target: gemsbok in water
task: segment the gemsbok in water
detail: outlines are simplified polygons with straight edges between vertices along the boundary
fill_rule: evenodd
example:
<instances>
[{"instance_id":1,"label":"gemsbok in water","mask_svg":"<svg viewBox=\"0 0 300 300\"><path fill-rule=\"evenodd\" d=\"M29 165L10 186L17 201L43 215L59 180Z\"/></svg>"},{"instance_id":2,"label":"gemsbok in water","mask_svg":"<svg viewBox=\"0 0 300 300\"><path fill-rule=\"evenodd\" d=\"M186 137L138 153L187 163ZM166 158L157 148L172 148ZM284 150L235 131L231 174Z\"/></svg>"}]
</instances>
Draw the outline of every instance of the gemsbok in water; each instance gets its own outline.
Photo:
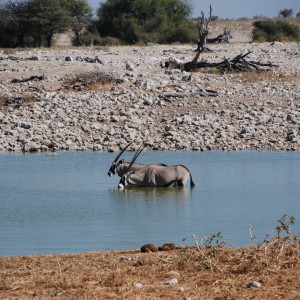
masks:
<instances>
[{"instance_id":1,"label":"gemsbok in water","mask_svg":"<svg viewBox=\"0 0 300 300\"><path fill-rule=\"evenodd\" d=\"M184 187L189 177L190 179L190 186L194 188L195 184L193 181L192 176L189 170L186 166L182 165L173 165L169 166L153 164L146 165L145 167L138 170L133 170L132 167L138 157L145 147L140 146L127 169L124 173L120 180L118 187L123 188L128 185L132 186L149 187L167 187L172 185L176 185L180 187Z\"/></svg>"},{"instance_id":2,"label":"gemsbok in water","mask_svg":"<svg viewBox=\"0 0 300 300\"><path fill-rule=\"evenodd\" d=\"M114 160L108 172L108 176L110 176L110 177L116 174L117 173L119 177L122 177L127 170L130 164L130 162L125 162L124 159L119 159L121 156L125 151L133 142L130 142L125 148L121 150L121 151ZM132 171L136 171L145 167L148 164L136 163L136 162L131 165L131 169ZM162 165L166 166L164 164L160 164L158 165Z\"/></svg>"}]
</instances>

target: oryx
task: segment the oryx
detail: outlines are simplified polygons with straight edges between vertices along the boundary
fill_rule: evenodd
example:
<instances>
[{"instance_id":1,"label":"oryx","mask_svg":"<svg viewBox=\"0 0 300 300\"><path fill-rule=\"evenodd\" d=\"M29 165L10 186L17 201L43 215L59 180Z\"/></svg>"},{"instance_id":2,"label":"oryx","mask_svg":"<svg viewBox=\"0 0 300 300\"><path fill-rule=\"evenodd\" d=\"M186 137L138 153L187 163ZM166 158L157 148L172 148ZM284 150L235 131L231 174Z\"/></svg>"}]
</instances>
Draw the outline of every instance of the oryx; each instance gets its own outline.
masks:
<instances>
[{"instance_id":1,"label":"oryx","mask_svg":"<svg viewBox=\"0 0 300 300\"><path fill-rule=\"evenodd\" d=\"M147 165L143 168L138 170L133 170L132 167L140 153L144 150L141 147L136 153L127 169L121 178L119 184L119 188L123 188L128 185L134 186L149 187L167 187L175 184L176 185L182 187L185 185L190 176L190 185L191 187L195 186L190 172L186 166L182 165L174 165L168 166L152 164Z\"/></svg>"},{"instance_id":2,"label":"oryx","mask_svg":"<svg viewBox=\"0 0 300 300\"><path fill-rule=\"evenodd\" d=\"M130 162L125 162L124 159L118 160L120 157L124 152L133 142L130 142L125 148L121 150L121 151L114 160L108 172L108 176L112 176L116 174L117 173L119 177L122 177L128 168L130 164ZM133 163L130 170L135 171L143 168L147 165L146 164L138 163Z\"/></svg>"}]
</instances>

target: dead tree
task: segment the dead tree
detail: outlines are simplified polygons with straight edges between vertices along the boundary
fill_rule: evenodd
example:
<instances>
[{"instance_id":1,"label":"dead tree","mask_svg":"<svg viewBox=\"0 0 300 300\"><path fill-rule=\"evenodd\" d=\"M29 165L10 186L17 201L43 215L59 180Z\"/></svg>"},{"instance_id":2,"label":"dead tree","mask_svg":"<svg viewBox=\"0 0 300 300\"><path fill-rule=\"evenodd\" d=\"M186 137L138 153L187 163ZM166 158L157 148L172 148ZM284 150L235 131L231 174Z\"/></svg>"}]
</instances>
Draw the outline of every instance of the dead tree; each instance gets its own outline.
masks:
<instances>
[{"instance_id":1,"label":"dead tree","mask_svg":"<svg viewBox=\"0 0 300 300\"><path fill-rule=\"evenodd\" d=\"M199 35L199 40L197 43L197 49L194 51L196 52L200 52L209 51L211 50L206 47L207 37L209 33L209 23L211 22L212 12L212 8L210 4L210 10L209 17L208 19L204 17L204 13L202 11L201 13L201 17L198 22L197 27Z\"/></svg>"},{"instance_id":2,"label":"dead tree","mask_svg":"<svg viewBox=\"0 0 300 300\"><path fill-rule=\"evenodd\" d=\"M192 61L183 64L173 60L165 63L165 68L176 69L186 70L184 71L190 72L197 69L206 68L214 68L219 70L223 74L230 71L240 72L256 70L260 70L260 67L279 67L271 63L263 63L259 61L247 61L246 57L252 52L248 52L243 54L238 55L232 59L225 59L220 62L210 63L206 61L198 61L200 54L206 51L212 52L211 50L205 46L208 41L213 42L227 42L231 37L229 29L227 28L224 29L224 33L215 39L208 39L207 37L209 33L209 26L211 19L212 13L212 9L210 5L209 18L205 18L203 12L201 12L201 18L198 23L197 27L199 34L199 40L197 43L197 49L195 50L196 54Z\"/></svg>"},{"instance_id":3,"label":"dead tree","mask_svg":"<svg viewBox=\"0 0 300 300\"><path fill-rule=\"evenodd\" d=\"M194 51L197 52L197 53L193 60L190 62L184 64L184 70L188 71L192 70L198 59L201 53L205 51L210 52L212 51L210 49L206 47L207 37L209 33L209 23L211 22L212 14L212 8L210 4L210 6L209 19L205 18L203 11L202 13L201 11L201 17L198 22L197 27L199 35L199 40L197 43L197 49Z\"/></svg>"},{"instance_id":4,"label":"dead tree","mask_svg":"<svg viewBox=\"0 0 300 300\"><path fill-rule=\"evenodd\" d=\"M223 34L220 35L215 38L207 38L207 43L229 43L229 39L233 38L232 37L231 33L230 35L230 31L226 26L223 33Z\"/></svg>"}]
</instances>

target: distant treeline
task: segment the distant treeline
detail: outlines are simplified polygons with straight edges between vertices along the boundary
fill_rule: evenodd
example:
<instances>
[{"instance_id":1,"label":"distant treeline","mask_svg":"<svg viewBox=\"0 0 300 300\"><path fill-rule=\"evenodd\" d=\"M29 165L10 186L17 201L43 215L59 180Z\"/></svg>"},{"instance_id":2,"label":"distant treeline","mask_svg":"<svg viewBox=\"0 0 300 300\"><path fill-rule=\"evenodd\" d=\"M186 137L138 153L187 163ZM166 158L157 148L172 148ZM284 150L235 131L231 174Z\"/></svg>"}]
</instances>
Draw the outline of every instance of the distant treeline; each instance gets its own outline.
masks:
<instances>
[{"instance_id":1,"label":"distant treeline","mask_svg":"<svg viewBox=\"0 0 300 300\"><path fill-rule=\"evenodd\" d=\"M73 45L81 45L93 43L97 44L106 43L110 40L117 40L121 43L135 43L141 41L145 42L149 41L161 43L180 42L189 42L197 39L197 29L189 17L192 11L191 3L187 0L109 0L99 5L96 18L92 15L92 10L86 0L23 0L19 1L11 1L0 5L0 47L32 47L51 46L54 34L72 30L74 36Z\"/></svg>"},{"instance_id":2,"label":"distant treeline","mask_svg":"<svg viewBox=\"0 0 300 300\"><path fill-rule=\"evenodd\" d=\"M85 0L25 0L23 1L11 1L0 6L0 47L32 47L51 46L54 34L63 32L70 29L74 32L74 44L81 44L83 29L89 25L92 18L92 10Z\"/></svg>"},{"instance_id":3,"label":"distant treeline","mask_svg":"<svg viewBox=\"0 0 300 300\"><path fill-rule=\"evenodd\" d=\"M191 42L195 43L199 37L196 25L197 21L190 18L192 11L192 5L190 0L109 0L100 3L96 15L93 16L92 9L86 0L21 0L17 1L10 1L0 5L0 48L52 46L54 35L70 30L73 32L72 44L76 46L92 44L96 45L146 43L168 43L177 42L186 43ZM257 40L263 40L262 30L267 30L266 36L269 36L270 30L280 30L281 34L273 34L272 38L281 38L283 34L287 40L298 39L296 27L290 29L289 25L271 26L271 29L265 24L255 22L254 27L253 38ZM218 20L218 16L212 16L212 20Z\"/></svg>"}]
</instances>

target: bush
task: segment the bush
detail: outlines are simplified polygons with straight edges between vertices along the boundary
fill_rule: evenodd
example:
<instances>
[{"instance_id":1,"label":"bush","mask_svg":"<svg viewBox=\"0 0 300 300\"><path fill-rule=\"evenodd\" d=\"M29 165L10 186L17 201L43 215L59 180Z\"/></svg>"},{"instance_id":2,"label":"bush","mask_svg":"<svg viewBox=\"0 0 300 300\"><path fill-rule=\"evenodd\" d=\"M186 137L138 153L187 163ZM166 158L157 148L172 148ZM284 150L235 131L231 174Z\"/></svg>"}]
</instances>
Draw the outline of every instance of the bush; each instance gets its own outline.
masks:
<instances>
[{"instance_id":1,"label":"bush","mask_svg":"<svg viewBox=\"0 0 300 300\"><path fill-rule=\"evenodd\" d=\"M158 42L161 43L171 43L175 42L184 43L188 43L196 41L198 37L197 33L194 26L192 22L187 20L187 21L179 23L176 27L175 24L167 22L162 25L160 29L159 38Z\"/></svg>"},{"instance_id":2,"label":"bush","mask_svg":"<svg viewBox=\"0 0 300 300\"><path fill-rule=\"evenodd\" d=\"M123 45L123 42L119 39L112 37L108 36L104 37L102 37L97 33L86 32L83 36L83 40L85 45L88 46L92 46L90 45L97 46L118 46Z\"/></svg>"},{"instance_id":3,"label":"bush","mask_svg":"<svg viewBox=\"0 0 300 300\"><path fill-rule=\"evenodd\" d=\"M257 21L253 23L254 28L252 33L253 41L263 42L282 41L300 41L300 29L295 25L287 23L289 22L280 21L274 22L276 21Z\"/></svg>"},{"instance_id":4,"label":"bush","mask_svg":"<svg viewBox=\"0 0 300 300\"><path fill-rule=\"evenodd\" d=\"M197 32L196 28L188 18L191 13L192 8L189 0L163 0L159 1L143 0L108 0L101 4L97 12L98 17L97 28L101 36L113 36L129 44L143 41L164 43L177 42L188 42L195 39L195 35Z\"/></svg>"}]
</instances>

